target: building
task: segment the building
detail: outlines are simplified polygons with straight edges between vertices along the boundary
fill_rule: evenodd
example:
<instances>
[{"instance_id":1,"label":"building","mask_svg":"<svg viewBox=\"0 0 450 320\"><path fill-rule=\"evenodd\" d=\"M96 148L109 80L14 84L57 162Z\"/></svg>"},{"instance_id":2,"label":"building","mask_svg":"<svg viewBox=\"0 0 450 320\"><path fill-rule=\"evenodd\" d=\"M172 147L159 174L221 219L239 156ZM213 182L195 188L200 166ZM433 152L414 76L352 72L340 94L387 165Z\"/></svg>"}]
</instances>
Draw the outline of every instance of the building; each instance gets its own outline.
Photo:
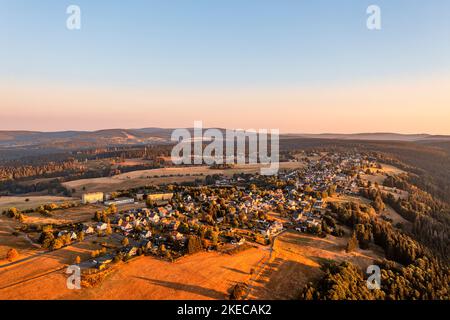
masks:
<instances>
[{"instance_id":1,"label":"building","mask_svg":"<svg viewBox=\"0 0 450 320\"><path fill-rule=\"evenodd\" d=\"M137 193L135 197L137 201L143 201L144 199L144 194L142 193Z\"/></svg>"},{"instance_id":2,"label":"building","mask_svg":"<svg viewBox=\"0 0 450 320\"><path fill-rule=\"evenodd\" d=\"M96 192L94 193L87 193L82 195L82 203L85 204L94 203L103 202L104 194L101 192Z\"/></svg>"},{"instance_id":3,"label":"building","mask_svg":"<svg viewBox=\"0 0 450 320\"><path fill-rule=\"evenodd\" d=\"M173 196L173 193L158 193L156 194L149 194L147 195L147 199L154 201L171 200Z\"/></svg>"},{"instance_id":4,"label":"building","mask_svg":"<svg viewBox=\"0 0 450 320\"><path fill-rule=\"evenodd\" d=\"M117 198L117 199L105 201L104 204L107 206L114 205L118 205L131 204L135 202L133 198Z\"/></svg>"},{"instance_id":5,"label":"building","mask_svg":"<svg viewBox=\"0 0 450 320\"><path fill-rule=\"evenodd\" d=\"M108 225L106 223L100 222L96 225L96 229L99 231L103 231L107 229Z\"/></svg>"}]
</instances>

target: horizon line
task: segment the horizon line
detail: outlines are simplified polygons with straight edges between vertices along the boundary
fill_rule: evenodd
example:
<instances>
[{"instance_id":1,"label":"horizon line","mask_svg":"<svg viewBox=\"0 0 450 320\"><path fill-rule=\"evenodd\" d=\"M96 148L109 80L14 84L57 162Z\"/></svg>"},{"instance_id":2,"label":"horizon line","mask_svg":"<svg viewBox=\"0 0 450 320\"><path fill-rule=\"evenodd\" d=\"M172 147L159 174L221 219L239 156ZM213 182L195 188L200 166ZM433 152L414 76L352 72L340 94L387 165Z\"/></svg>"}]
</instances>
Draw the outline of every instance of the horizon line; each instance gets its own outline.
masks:
<instances>
[{"instance_id":1,"label":"horizon line","mask_svg":"<svg viewBox=\"0 0 450 320\"><path fill-rule=\"evenodd\" d=\"M181 126L177 127L168 127L148 126L150 127L126 128L116 128L84 129L50 130L46 131L47 130L20 129L8 130L4 130L0 129L0 132L13 132L36 133L55 133L68 132L91 133L99 132L103 131L120 130L134 130L157 129L167 130L184 129L194 129L194 127L185 127ZM396 135L402 135L406 136L411 135L438 136L450 136L450 133L437 133L415 132L411 133L399 132L375 131L367 132L321 132L317 133L305 132L281 132L280 128L280 135L387 135L391 134ZM212 129L227 130L244 130L255 129L253 128L244 129L240 128L230 128L202 127L202 130ZM273 127L268 129L274 129Z\"/></svg>"}]
</instances>

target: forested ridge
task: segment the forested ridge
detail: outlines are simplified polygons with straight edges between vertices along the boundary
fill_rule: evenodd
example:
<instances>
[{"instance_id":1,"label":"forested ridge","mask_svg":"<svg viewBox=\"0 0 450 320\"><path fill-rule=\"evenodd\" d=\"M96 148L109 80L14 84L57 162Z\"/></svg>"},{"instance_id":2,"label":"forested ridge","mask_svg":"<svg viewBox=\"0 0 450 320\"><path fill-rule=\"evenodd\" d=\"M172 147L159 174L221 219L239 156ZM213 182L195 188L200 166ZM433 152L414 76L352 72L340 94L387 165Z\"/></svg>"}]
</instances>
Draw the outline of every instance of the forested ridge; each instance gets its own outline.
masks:
<instances>
[{"instance_id":1,"label":"forested ridge","mask_svg":"<svg viewBox=\"0 0 450 320\"><path fill-rule=\"evenodd\" d=\"M368 290L366 283L367 275L357 267L349 262L344 262L338 265L333 263L322 266L326 274L316 284L310 283L302 290L301 299L388 299L392 300L405 299L449 299L449 292L450 270L447 263L434 255L432 251L401 231L393 227L390 223L379 218L372 207L350 202L342 204L331 203L331 210L339 222L351 227L357 240L356 245L362 248L367 248L370 242L384 249L386 260L375 262L381 269L381 290ZM350 239L348 250L352 250Z\"/></svg>"}]
</instances>

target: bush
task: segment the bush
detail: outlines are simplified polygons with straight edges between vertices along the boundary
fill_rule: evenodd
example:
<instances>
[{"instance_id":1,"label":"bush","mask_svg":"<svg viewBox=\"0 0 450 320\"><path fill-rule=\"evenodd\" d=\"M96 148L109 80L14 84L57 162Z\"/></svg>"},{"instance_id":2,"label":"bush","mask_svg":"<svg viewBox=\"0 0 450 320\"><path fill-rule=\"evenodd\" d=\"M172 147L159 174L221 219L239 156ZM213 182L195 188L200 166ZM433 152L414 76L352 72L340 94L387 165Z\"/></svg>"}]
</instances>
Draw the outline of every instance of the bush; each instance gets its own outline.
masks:
<instances>
[{"instance_id":1,"label":"bush","mask_svg":"<svg viewBox=\"0 0 450 320\"><path fill-rule=\"evenodd\" d=\"M19 256L18 252L16 251L18 250L11 248L13 249L9 249L7 253L6 259L11 262L18 258Z\"/></svg>"},{"instance_id":2,"label":"bush","mask_svg":"<svg viewBox=\"0 0 450 320\"><path fill-rule=\"evenodd\" d=\"M188 246L187 244L188 253L191 254L195 253L199 251L203 250L202 242L200 238L197 236L190 235L188 239Z\"/></svg>"},{"instance_id":3,"label":"bush","mask_svg":"<svg viewBox=\"0 0 450 320\"><path fill-rule=\"evenodd\" d=\"M248 289L248 287L246 284L242 283L239 283L234 286L230 295L230 299L233 300L242 300L245 296Z\"/></svg>"},{"instance_id":4,"label":"bush","mask_svg":"<svg viewBox=\"0 0 450 320\"><path fill-rule=\"evenodd\" d=\"M53 249L51 250L56 250L62 248L64 245L64 243L62 239L58 238L56 239L55 239L51 247Z\"/></svg>"},{"instance_id":5,"label":"bush","mask_svg":"<svg viewBox=\"0 0 450 320\"><path fill-rule=\"evenodd\" d=\"M358 248L358 242L355 231L354 233L353 231L352 237L349 240L346 248L346 252L351 252Z\"/></svg>"}]
</instances>

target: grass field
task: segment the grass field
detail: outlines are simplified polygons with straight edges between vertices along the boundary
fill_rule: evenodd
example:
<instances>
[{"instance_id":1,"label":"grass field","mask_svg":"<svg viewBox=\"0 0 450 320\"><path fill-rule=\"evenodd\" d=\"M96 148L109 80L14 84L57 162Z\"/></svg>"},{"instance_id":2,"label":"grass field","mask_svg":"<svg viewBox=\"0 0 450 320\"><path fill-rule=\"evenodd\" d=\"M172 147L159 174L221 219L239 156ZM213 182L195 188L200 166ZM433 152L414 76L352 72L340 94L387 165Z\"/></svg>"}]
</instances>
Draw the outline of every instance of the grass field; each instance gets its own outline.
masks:
<instances>
[{"instance_id":1,"label":"grass field","mask_svg":"<svg viewBox=\"0 0 450 320\"><path fill-rule=\"evenodd\" d=\"M79 199L67 197L51 196L0 196L0 211L6 210L12 207L15 207L20 210L33 209L41 205L51 203L58 203L79 201Z\"/></svg>"},{"instance_id":2,"label":"grass field","mask_svg":"<svg viewBox=\"0 0 450 320\"><path fill-rule=\"evenodd\" d=\"M233 255L223 254L215 252L203 252L184 257L173 263L164 261L151 257L143 256L117 266L116 270L97 287L79 290L67 290L65 269L78 254L85 260L91 250L96 249L91 239L57 251L42 254L36 253L14 264L0 266L0 299L117 299L121 300L136 299L227 299L231 288L238 282L250 283L251 290L248 299L297 299L300 291L306 283L321 276L320 264L326 261L351 261L364 269L376 259L383 257L380 249L374 245L370 250L358 250L352 253L344 252L348 237L340 238L329 236L324 239L291 231L287 231L278 236L274 243L272 254L269 247L258 246ZM250 275L252 270L261 270L257 277Z\"/></svg>"},{"instance_id":3,"label":"grass field","mask_svg":"<svg viewBox=\"0 0 450 320\"><path fill-rule=\"evenodd\" d=\"M98 211L104 209L104 205L96 205L92 204L90 205L84 205L79 207L75 207L66 209L61 209L55 210L51 212L51 217L44 216L37 212L29 213L25 214L26 219L24 223L31 224L50 224L55 225L71 223L76 223L83 222L91 220L97 210Z\"/></svg>"},{"instance_id":4,"label":"grass field","mask_svg":"<svg viewBox=\"0 0 450 320\"><path fill-rule=\"evenodd\" d=\"M252 288L249 298L254 299L274 300L279 299L298 299L301 291L305 285L309 282L319 278L323 273L320 268L321 263L329 261L351 261L365 270L373 261L381 257L382 253L379 248L374 246L371 250L360 250L350 253L345 252L348 236L341 238L337 238L329 235L324 239L306 234L302 234L292 231L287 231L278 236L275 241L271 258L262 271L260 276L252 284Z\"/></svg>"},{"instance_id":5,"label":"grass field","mask_svg":"<svg viewBox=\"0 0 450 320\"><path fill-rule=\"evenodd\" d=\"M85 248L90 246L83 243L40 256L6 268L0 268L0 299L118 299L122 300L133 299L226 299L229 295L228 291L236 282L246 281L250 276L250 269L256 265L267 252L258 248L252 248L232 256L215 252L204 252L185 257L173 263L162 261L152 257L143 256L118 266L117 271L110 276L98 287L79 290L67 290L66 285L67 277L64 272L67 264L71 263L76 255L86 256L88 252Z\"/></svg>"},{"instance_id":6,"label":"grass field","mask_svg":"<svg viewBox=\"0 0 450 320\"><path fill-rule=\"evenodd\" d=\"M18 224L15 220L1 216L0 217L0 266L8 262L5 259L8 250L12 248L16 249L20 255L19 259L23 258L35 253L37 249L27 237L23 234L14 235L15 229ZM0 269L0 278L2 277L2 273Z\"/></svg>"},{"instance_id":7,"label":"grass field","mask_svg":"<svg viewBox=\"0 0 450 320\"><path fill-rule=\"evenodd\" d=\"M82 242L52 252L36 251L31 254L22 257L12 263L4 263L0 265L0 300L15 299L58 299L73 291L67 289L66 282L67 277L65 273L67 266L73 263L76 256L80 256L83 259L88 259L91 251L95 249L100 249L99 245L93 244L91 237Z\"/></svg>"},{"instance_id":8,"label":"grass field","mask_svg":"<svg viewBox=\"0 0 450 320\"><path fill-rule=\"evenodd\" d=\"M187 182L194 181L198 179L204 180L207 175L220 174L228 176L238 173L258 173L263 165L259 164L246 164L244 165L237 165L230 169L211 169L207 166L179 167L162 168L160 169L140 170L122 174L111 177L107 177L77 180L64 183L63 185L70 190L75 189L75 194L80 196L80 193L98 191L109 192L148 185L152 185ZM279 169L296 169L305 165L301 162L282 162Z\"/></svg>"}]
</instances>

